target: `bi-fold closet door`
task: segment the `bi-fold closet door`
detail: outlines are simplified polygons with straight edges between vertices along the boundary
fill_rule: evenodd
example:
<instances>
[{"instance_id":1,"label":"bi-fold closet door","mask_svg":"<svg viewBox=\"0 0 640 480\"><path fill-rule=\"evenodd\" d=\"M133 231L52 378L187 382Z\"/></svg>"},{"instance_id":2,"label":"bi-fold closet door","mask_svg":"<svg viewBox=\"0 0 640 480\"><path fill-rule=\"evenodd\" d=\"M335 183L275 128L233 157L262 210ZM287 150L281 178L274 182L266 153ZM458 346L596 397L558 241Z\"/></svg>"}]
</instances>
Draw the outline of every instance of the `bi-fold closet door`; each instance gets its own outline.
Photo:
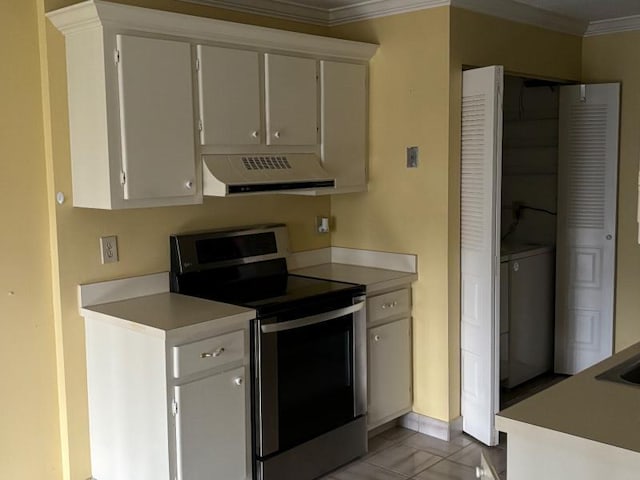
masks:
<instances>
[{"instance_id":1,"label":"bi-fold closet door","mask_svg":"<svg viewBox=\"0 0 640 480\"><path fill-rule=\"evenodd\" d=\"M613 294L615 262L615 233L618 143L619 84L561 86L560 103L558 242L557 249L556 372L575 373L612 354ZM494 420L499 404L500 203L501 189L503 67L493 66L463 72L461 158L461 402L464 431L488 445L497 445L498 437Z\"/></svg>"}]
</instances>

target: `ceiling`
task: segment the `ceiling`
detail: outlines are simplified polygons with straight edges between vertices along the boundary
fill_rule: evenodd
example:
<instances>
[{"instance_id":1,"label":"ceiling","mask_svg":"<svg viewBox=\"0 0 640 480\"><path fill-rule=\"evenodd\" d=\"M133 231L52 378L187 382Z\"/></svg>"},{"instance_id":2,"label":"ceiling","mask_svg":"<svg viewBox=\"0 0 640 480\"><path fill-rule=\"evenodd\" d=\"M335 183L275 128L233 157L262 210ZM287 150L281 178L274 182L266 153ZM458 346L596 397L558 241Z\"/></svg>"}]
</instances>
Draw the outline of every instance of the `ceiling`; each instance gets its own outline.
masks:
<instances>
[{"instance_id":1,"label":"ceiling","mask_svg":"<svg viewBox=\"0 0 640 480\"><path fill-rule=\"evenodd\" d=\"M556 30L576 34L600 34L614 31L635 30L640 29L640 0L183 0L290 19L317 24L332 25L427 8L450 5Z\"/></svg>"}]
</instances>

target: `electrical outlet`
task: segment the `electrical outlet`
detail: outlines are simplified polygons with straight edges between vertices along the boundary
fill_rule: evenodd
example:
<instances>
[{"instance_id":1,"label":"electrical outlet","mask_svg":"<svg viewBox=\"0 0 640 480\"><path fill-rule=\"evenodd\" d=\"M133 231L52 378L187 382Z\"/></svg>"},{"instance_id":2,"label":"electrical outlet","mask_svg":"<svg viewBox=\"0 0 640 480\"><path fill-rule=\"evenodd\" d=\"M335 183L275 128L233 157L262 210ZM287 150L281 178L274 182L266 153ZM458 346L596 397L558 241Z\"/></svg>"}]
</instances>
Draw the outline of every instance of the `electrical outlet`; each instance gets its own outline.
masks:
<instances>
[{"instance_id":1,"label":"electrical outlet","mask_svg":"<svg viewBox=\"0 0 640 480\"><path fill-rule=\"evenodd\" d=\"M330 218L328 217L317 216L316 219L316 229L317 233L329 233L331 229L330 226Z\"/></svg>"},{"instance_id":2,"label":"electrical outlet","mask_svg":"<svg viewBox=\"0 0 640 480\"><path fill-rule=\"evenodd\" d=\"M119 259L118 254L117 240L117 236L113 235L111 236L105 236L100 238L100 244L101 258L102 264L118 262Z\"/></svg>"}]
</instances>

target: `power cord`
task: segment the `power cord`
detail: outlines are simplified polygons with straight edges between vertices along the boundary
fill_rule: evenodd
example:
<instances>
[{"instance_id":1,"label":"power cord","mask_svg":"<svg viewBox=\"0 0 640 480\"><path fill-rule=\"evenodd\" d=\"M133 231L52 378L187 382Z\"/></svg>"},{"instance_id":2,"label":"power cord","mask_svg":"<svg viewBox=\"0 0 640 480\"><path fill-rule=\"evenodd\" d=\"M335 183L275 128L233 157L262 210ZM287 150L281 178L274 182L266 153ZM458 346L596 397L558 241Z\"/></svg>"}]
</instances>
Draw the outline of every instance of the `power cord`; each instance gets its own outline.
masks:
<instances>
[{"instance_id":1,"label":"power cord","mask_svg":"<svg viewBox=\"0 0 640 480\"><path fill-rule=\"evenodd\" d=\"M543 213L555 216L558 214L550 210L545 209L531 206L527 205L522 202L518 202L514 201L512 204L512 208L513 220L506 232L501 238L501 240L505 240L508 236L514 233L522 217L524 210L529 210Z\"/></svg>"}]
</instances>

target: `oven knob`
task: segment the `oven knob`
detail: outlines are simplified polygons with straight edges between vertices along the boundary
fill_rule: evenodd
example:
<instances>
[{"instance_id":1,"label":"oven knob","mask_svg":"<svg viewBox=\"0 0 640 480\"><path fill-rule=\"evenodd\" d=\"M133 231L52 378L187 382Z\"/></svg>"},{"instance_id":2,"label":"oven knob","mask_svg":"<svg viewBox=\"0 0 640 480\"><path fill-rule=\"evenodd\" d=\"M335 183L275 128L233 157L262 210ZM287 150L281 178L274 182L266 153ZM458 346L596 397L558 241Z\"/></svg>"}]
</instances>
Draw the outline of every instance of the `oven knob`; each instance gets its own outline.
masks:
<instances>
[{"instance_id":1,"label":"oven knob","mask_svg":"<svg viewBox=\"0 0 640 480\"><path fill-rule=\"evenodd\" d=\"M243 384L243 378L241 377L235 377L233 381L235 385L240 386Z\"/></svg>"}]
</instances>

